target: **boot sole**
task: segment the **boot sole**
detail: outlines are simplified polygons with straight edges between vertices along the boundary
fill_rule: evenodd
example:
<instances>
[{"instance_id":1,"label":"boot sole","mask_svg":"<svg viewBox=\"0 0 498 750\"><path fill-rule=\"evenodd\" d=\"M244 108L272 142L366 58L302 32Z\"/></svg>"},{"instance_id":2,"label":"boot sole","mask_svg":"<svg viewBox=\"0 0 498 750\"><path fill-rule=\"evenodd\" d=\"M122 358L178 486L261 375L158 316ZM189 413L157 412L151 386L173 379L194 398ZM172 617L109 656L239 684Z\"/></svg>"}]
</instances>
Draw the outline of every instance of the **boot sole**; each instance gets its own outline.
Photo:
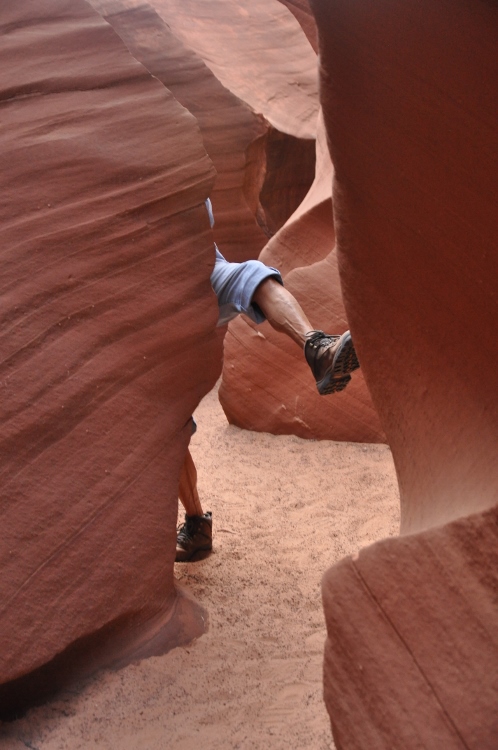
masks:
<instances>
[{"instance_id":1,"label":"boot sole","mask_svg":"<svg viewBox=\"0 0 498 750\"><path fill-rule=\"evenodd\" d=\"M347 386L351 379L350 373L359 368L360 366L352 340L351 335L349 334L344 339L335 355L333 363L329 371L325 373L324 377L316 383L318 391L321 395L326 395L342 391Z\"/></svg>"}]
</instances>

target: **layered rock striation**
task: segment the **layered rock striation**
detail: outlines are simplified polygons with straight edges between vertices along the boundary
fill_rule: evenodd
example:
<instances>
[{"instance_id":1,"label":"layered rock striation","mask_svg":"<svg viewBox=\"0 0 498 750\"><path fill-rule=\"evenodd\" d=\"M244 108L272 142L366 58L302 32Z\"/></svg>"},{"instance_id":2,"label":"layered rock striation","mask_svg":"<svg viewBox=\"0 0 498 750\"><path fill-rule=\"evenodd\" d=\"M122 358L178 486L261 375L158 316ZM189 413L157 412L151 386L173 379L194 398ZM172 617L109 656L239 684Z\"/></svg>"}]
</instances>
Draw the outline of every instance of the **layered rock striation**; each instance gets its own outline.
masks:
<instances>
[{"instance_id":1,"label":"layered rock striation","mask_svg":"<svg viewBox=\"0 0 498 750\"><path fill-rule=\"evenodd\" d=\"M268 239L282 226L304 198L314 178L316 122L318 110L316 57L294 16L277 2L230 2L215 0L207 4L202 0L152 0L148 5L138 0L92 0L92 5L107 19L136 57L173 92L175 96L198 120L206 149L218 173L211 196L216 218L214 238L228 260L239 261L256 258Z\"/></svg>"},{"instance_id":2,"label":"layered rock striation","mask_svg":"<svg viewBox=\"0 0 498 750\"><path fill-rule=\"evenodd\" d=\"M214 385L221 368L220 344L214 332L218 308L208 280L214 260L212 238L204 203L216 177L195 119L130 53L111 27L83 0L39 0L35 11L29 0L3 3L0 60L1 155L2 291L0 305L1 461L0 702L3 714L36 697L38 689L54 685L70 664L90 668L128 652L162 651L203 631L201 612L176 590L173 574L178 478L191 431L190 416L201 397Z\"/></svg>"},{"instance_id":3,"label":"layered rock striation","mask_svg":"<svg viewBox=\"0 0 498 750\"><path fill-rule=\"evenodd\" d=\"M325 656L325 697L338 749L467 748L492 750L498 743L496 715L498 640L496 529L498 426L498 348L496 335L498 259L495 250L497 232L497 41L498 15L496 5L486 2L379 3L311 0L319 30L322 102L335 172L333 197L338 256L345 306L365 377L394 456L401 492L401 538L380 543L330 569L325 575L323 594L328 633Z\"/></svg>"},{"instance_id":4,"label":"layered rock striation","mask_svg":"<svg viewBox=\"0 0 498 750\"><path fill-rule=\"evenodd\" d=\"M93 0L92 4L112 26L135 57L157 78L162 82L180 103L194 115L201 131L203 142L216 170L216 179L210 196L216 209L215 240L229 260L240 261L257 257L268 237L256 221L259 200L257 188L260 181L258 171L264 163L264 148L269 128L263 117L223 86L197 53L177 36L168 24L151 6L143 4L127 8L124 3L118 3L113 0ZM249 156L255 149L258 153L257 168L253 166Z\"/></svg>"}]
</instances>

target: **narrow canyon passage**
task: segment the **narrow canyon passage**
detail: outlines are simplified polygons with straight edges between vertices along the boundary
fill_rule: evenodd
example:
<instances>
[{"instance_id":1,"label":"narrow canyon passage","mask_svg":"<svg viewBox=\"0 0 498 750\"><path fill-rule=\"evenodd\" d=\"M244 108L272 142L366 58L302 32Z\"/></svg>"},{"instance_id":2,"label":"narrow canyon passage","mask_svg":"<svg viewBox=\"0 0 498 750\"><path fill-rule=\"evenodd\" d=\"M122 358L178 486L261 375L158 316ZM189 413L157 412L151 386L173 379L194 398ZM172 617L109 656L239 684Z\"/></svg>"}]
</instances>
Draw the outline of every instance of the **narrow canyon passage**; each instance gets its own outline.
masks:
<instances>
[{"instance_id":1,"label":"narrow canyon passage","mask_svg":"<svg viewBox=\"0 0 498 750\"><path fill-rule=\"evenodd\" d=\"M113 673L106 672L30 712L25 718L0 728L1 750L23 750L26 746L43 750L112 750L163 750L165 746L178 750L195 750L201 740L204 750L227 750L269 747L273 750L327 750L334 747L322 693L322 671L325 630L320 588L321 575L329 566L358 549L398 531L399 492L388 446L301 440L297 437L248 432L228 425L214 390L202 401L196 413L199 428L190 445L199 473L199 488L205 508L214 511L214 554L196 563L174 565L178 581L188 588L209 613L209 631L195 643Z\"/></svg>"}]
</instances>

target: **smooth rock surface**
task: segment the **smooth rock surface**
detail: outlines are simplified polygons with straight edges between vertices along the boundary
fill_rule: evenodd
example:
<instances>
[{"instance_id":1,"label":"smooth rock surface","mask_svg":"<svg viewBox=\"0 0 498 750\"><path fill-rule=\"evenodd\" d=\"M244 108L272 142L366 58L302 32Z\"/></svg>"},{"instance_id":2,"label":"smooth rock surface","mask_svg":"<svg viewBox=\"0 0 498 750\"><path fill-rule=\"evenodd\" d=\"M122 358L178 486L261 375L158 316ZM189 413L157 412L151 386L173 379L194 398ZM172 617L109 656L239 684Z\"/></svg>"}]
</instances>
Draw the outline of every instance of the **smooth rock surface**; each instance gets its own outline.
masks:
<instances>
[{"instance_id":1,"label":"smooth rock surface","mask_svg":"<svg viewBox=\"0 0 498 750\"><path fill-rule=\"evenodd\" d=\"M217 173L211 197L216 217L214 239L227 259L236 262L257 257L268 239L256 220L260 198L259 191L264 176L265 146L270 126L245 103L224 87L196 52L178 38L164 19L152 7L142 3L128 8L129 3L112 0L92 0L92 4L112 26L135 57L172 92L176 99L195 116L201 130L204 146L212 161Z\"/></svg>"},{"instance_id":2,"label":"smooth rock surface","mask_svg":"<svg viewBox=\"0 0 498 750\"><path fill-rule=\"evenodd\" d=\"M380 542L360 552L356 559L346 558L324 574L323 588L328 636L325 652L325 700L331 716L335 743L338 750L396 750L418 748L453 750L495 750L498 738L498 715L496 710L498 689L498 608L496 604L498 556L498 512L497 508L423 533Z\"/></svg>"},{"instance_id":3,"label":"smooth rock surface","mask_svg":"<svg viewBox=\"0 0 498 750\"><path fill-rule=\"evenodd\" d=\"M2 405L1 432L0 659L1 705L6 710L11 682L55 659L69 658L72 649L112 632L124 653L133 642L143 650L146 631L156 652L200 633L201 618L178 598L173 576L178 476L191 431L189 417L202 395L212 387L221 369L221 351L214 332L218 309L209 281L213 259L212 235L203 203L213 184L214 170L204 148L196 120L130 54L110 26L83 0L38 0L13 0L3 4L0 56L1 158L2 287L0 336ZM117 657L112 650L101 658Z\"/></svg>"},{"instance_id":4,"label":"smooth rock surface","mask_svg":"<svg viewBox=\"0 0 498 750\"><path fill-rule=\"evenodd\" d=\"M308 0L280 0L280 2L289 8L300 24L315 52L319 51L318 50L317 31L315 21Z\"/></svg>"},{"instance_id":5,"label":"smooth rock surface","mask_svg":"<svg viewBox=\"0 0 498 750\"><path fill-rule=\"evenodd\" d=\"M199 55L221 83L236 96L247 104L271 126L266 137L255 142L247 155L246 194L253 196L249 203L265 233L270 237L279 229L303 200L313 181L315 165L314 150L319 109L316 55L297 20L288 9L276 0L190 0L149 0L151 4L182 41ZM140 0L117 0L132 5ZM256 194L259 199L259 205L253 200ZM219 207L214 203L215 217Z\"/></svg>"},{"instance_id":6,"label":"smooth rock surface","mask_svg":"<svg viewBox=\"0 0 498 750\"><path fill-rule=\"evenodd\" d=\"M202 58L226 88L252 107L255 112L261 113L276 130L298 138L315 139L318 108L316 55L297 21L286 7L276 0L198 0L150 0L149 4L164 18L178 36ZM136 4L137 0L118 0L128 5Z\"/></svg>"},{"instance_id":7,"label":"smooth rock surface","mask_svg":"<svg viewBox=\"0 0 498 750\"><path fill-rule=\"evenodd\" d=\"M146 5L140 0L92 0L92 4L110 21L136 56L175 93L179 100L198 118L206 148L218 172L212 199L216 219L215 239L227 259L238 261L256 257L267 239L279 229L302 201L313 181L315 168L314 145L318 107L316 56L296 19L278 0L249 2L245 0L214 0L208 4L203 0L152 0Z\"/></svg>"},{"instance_id":8,"label":"smooth rock surface","mask_svg":"<svg viewBox=\"0 0 498 750\"><path fill-rule=\"evenodd\" d=\"M387 433L400 479L402 527L405 531L419 530L495 504L498 481L498 340L496 336L498 259L495 249L498 223L496 208L498 193L498 101L495 86L498 69L496 52L498 9L487 2L440 2L408 6L399 18L401 4L376 16L373 3L363 0L358 18L349 3L339 2L330 7L316 0L322 47L323 82L322 98L336 172L333 198L338 240L338 254L345 305L366 378ZM335 86L326 85L332 75Z\"/></svg>"},{"instance_id":9,"label":"smooth rock surface","mask_svg":"<svg viewBox=\"0 0 498 750\"><path fill-rule=\"evenodd\" d=\"M383 5L367 0L360 2L312 0L320 36L321 94L335 172L333 196L340 272L345 305L363 370L393 454L400 486L402 533L414 535L364 550L357 562L346 561L331 569L324 578L324 604L329 636L326 647L325 696L338 749L466 748L491 750L497 747L496 699L498 692L496 514L498 475L498 352L497 237L498 101L496 95L498 10L495 3L441 0Z\"/></svg>"}]
</instances>

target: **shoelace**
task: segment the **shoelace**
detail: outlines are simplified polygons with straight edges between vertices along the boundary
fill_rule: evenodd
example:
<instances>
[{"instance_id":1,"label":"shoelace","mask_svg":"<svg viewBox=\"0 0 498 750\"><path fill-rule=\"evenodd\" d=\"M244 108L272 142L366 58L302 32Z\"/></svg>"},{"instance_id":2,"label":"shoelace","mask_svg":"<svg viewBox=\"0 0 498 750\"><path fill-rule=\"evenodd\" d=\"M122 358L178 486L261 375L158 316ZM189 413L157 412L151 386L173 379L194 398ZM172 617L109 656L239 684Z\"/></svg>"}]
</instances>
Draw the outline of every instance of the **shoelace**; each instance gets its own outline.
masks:
<instances>
[{"instance_id":1,"label":"shoelace","mask_svg":"<svg viewBox=\"0 0 498 750\"><path fill-rule=\"evenodd\" d=\"M326 335L323 331L317 330L308 335L306 344L311 350L313 354L313 358L316 359L322 347L328 348L339 340L340 336L338 335Z\"/></svg>"},{"instance_id":2,"label":"shoelace","mask_svg":"<svg viewBox=\"0 0 498 750\"><path fill-rule=\"evenodd\" d=\"M194 527L194 523L193 519L187 518L183 524L180 524L177 530L177 540L184 542L189 541L193 536Z\"/></svg>"}]
</instances>

